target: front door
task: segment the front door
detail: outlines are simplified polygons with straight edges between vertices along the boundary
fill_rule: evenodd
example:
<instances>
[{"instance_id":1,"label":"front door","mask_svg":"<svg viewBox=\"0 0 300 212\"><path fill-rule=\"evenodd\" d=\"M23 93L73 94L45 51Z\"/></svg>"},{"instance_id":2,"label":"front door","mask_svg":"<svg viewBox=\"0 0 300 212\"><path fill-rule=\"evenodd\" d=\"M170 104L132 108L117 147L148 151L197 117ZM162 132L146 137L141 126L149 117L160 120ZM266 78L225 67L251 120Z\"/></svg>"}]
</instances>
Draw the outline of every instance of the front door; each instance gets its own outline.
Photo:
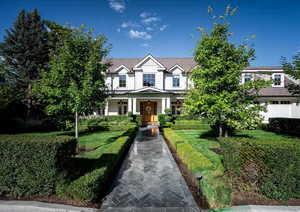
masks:
<instances>
[{"instance_id":1,"label":"front door","mask_svg":"<svg viewBox=\"0 0 300 212\"><path fill-rule=\"evenodd\" d=\"M157 102L154 102L148 101L146 102L141 102L140 109L142 117L142 121L143 123L152 122L156 122L157 120Z\"/></svg>"}]
</instances>

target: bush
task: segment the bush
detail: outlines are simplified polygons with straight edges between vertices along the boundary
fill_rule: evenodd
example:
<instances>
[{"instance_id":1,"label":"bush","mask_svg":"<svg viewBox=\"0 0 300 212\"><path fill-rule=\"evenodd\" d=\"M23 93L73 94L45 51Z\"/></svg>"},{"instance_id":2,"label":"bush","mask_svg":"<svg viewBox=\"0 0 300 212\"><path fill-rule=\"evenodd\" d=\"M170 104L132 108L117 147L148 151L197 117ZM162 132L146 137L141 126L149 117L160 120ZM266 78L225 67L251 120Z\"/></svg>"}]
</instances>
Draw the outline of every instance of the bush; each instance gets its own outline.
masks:
<instances>
[{"instance_id":1,"label":"bush","mask_svg":"<svg viewBox=\"0 0 300 212\"><path fill-rule=\"evenodd\" d=\"M126 119L118 121L104 121L104 119L100 118L96 118L94 119L90 119L86 121L87 128L89 132L93 132L99 130L103 130L118 131L125 130L125 131L131 128L136 126L136 124L132 122L131 123L129 119L126 120Z\"/></svg>"},{"instance_id":2,"label":"bush","mask_svg":"<svg viewBox=\"0 0 300 212\"><path fill-rule=\"evenodd\" d=\"M271 118L269 119L269 123L266 127L267 130L272 131L278 133L282 133L292 135L300 136L300 119L292 118Z\"/></svg>"},{"instance_id":3,"label":"bush","mask_svg":"<svg viewBox=\"0 0 300 212\"><path fill-rule=\"evenodd\" d=\"M138 126L142 126L142 120L141 115L135 115L135 118L134 119L137 125Z\"/></svg>"},{"instance_id":4,"label":"bush","mask_svg":"<svg viewBox=\"0 0 300 212\"><path fill-rule=\"evenodd\" d=\"M55 193L55 187L57 183L62 181L65 162L76 152L76 141L74 138L66 136L50 136L6 135L1 135L0 140L0 196L19 197L43 196L50 195Z\"/></svg>"},{"instance_id":5,"label":"bush","mask_svg":"<svg viewBox=\"0 0 300 212\"><path fill-rule=\"evenodd\" d=\"M209 124L205 123L205 121L201 120L176 120L174 124L170 127L175 130L191 129L206 130L210 130L210 128Z\"/></svg>"},{"instance_id":6,"label":"bush","mask_svg":"<svg viewBox=\"0 0 300 212\"><path fill-rule=\"evenodd\" d=\"M77 200L87 202L96 201L100 194L101 194L108 189L108 181L112 179L120 162L131 143L135 135L136 129L131 127L124 135L120 137L111 145L106 149L104 153L99 155L94 164L96 168L75 180L66 186L65 194Z\"/></svg>"},{"instance_id":7,"label":"bush","mask_svg":"<svg viewBox=\"0 0 300 212\"><path fill-rule=\"evenodd\" d=\"M223 167L216 167L210 159L197 150L180 136L177 135L176 132L169 128L165 128L163 131L166 138L174 149L177 149L177 154L182 161L194 175L197 173L202 175L203 179L201 180L199 185L203 194L207 201L208 206L214 208L224 207L229 205L231 201L231 190L228 185L223 172Z\"/></svg>"},{"instance_id":8,"label":"bush","mask_svg":"<svg viewBox=\"0 0 300 212\"><path fill-rule=\"evenodd\" d=\"M285 201L291 198L300 198L300 140L294 139L287 139L281 140L269 138L267 139L258 139L238 137L232 137L230 138L225 138L219 139L224 153L224 165L228 172L233 174L233 177L241 179L249 185L255 185L260 193L272 199Z\"/></svg>"}]
</instances>

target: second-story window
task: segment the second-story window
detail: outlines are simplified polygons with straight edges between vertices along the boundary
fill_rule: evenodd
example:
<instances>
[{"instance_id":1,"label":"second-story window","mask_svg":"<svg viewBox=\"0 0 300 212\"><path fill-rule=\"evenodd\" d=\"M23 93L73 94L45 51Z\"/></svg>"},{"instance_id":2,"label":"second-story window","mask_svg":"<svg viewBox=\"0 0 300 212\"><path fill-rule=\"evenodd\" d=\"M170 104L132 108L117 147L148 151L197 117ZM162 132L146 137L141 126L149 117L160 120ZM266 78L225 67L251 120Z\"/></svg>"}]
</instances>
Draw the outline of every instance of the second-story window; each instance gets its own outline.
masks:
<instances>
[{"instance_id":1,"label":"second-story window","mask_svg":"<svg viewBox=\"0 0 300 212\"><path fill-rule=\"evenodd\" d=\"M155 74L144 74L143 77L143 86L148 87L146 86L153 87L155 86Z\"/></svg>"},{"instance_id":2,"label":"second-story window","mask_svg":"<svg viewBox=\"0 0 300 212\"><path fill-rule=\"evenodd\" d=\"M274 74L273 77L273 86L278 87L280 87L282 84L282 78L281 74Z\"/></svg>"},{"instance_id":3,"label":"second-story window","mask_svg":"<svg viewBox=\"0 0 300 212\"><path fill-rule=\"evenodd\" d=\"M126 87L126 75L119 75L119 87Z\"/></svg>"},{"instance_id":4,"label":"second-story window","mask_svg":"<svg viewBox=\"0 0 300 212\"><path fill-rule=\"evenodd\" d=\"M250 74L245 74L244 77L244 83L245 83L252 80L252 75Z\"/></svg>"},{"instance_id":5,"label":"second-story window","mask_svg":"<svg viewBox=\"0 0 300 212\"><path fill-rule=\"evenodd\" d=\"M173 78L173 87L180 87L180 79L179 75L174 75Z\"/></svg>"}]
</instances>

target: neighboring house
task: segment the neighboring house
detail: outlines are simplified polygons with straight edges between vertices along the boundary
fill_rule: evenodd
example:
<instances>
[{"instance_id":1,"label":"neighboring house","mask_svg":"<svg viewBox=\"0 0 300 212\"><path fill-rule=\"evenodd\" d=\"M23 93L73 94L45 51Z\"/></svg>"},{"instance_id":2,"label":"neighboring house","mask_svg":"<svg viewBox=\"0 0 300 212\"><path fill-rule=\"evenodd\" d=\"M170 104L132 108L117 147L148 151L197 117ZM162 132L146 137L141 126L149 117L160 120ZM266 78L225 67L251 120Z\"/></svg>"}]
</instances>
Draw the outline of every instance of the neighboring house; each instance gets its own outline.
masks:
<instances>
[{"instance_id":1,"label":"neighboring house","mask_svg":"<svg viewBox=\"0 0 300 212\"><path fill-rule=\"evenodd\" d=\"M192 83L189 79L188 75L196 65L193 58L156 58L151 55L142 58L113 58L108 61L113 65L107 70L106 81L107 85L110 91L110 97L106 104L106 108L97 112L100 115L123 115L131 112L134 114L141 114L143 122L148 122L157 121L157 114L164 113L167 108L174 114L180 114L183 106L184 97ZM262 113L265 122L271 117L289 117L300 118L300 105L296 102L296 98L291 95L285 85L296 82L288 76L284 74L281 67L271 67L247 67L243 72L241 78L241 83L259 78L268 80L273 79L274 81L273 86L260 90L260 102L268 104L267 108L268 112Z\"/></svg>"}]
</instances>

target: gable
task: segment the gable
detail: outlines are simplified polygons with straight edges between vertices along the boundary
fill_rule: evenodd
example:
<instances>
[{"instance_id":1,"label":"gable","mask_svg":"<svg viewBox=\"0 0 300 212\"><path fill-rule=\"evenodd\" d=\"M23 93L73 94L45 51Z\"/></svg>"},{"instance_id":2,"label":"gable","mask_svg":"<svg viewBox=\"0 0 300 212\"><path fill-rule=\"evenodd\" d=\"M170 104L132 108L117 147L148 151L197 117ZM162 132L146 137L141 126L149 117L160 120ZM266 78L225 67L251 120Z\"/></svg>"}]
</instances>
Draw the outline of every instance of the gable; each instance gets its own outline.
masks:
<instances>
[{"instance_id":1,"label":"gable","mask_svg":"<svg viewBox=\"0 0 300 212\"><path fill-rule=\"evenodd\" d=\"M146 56L143 60L142 60L132 69L137 70L138 70L150 68L154 68L158 70L165 70L166 68L157 60L151 55Z\"/></svg>"}]
</instances>

